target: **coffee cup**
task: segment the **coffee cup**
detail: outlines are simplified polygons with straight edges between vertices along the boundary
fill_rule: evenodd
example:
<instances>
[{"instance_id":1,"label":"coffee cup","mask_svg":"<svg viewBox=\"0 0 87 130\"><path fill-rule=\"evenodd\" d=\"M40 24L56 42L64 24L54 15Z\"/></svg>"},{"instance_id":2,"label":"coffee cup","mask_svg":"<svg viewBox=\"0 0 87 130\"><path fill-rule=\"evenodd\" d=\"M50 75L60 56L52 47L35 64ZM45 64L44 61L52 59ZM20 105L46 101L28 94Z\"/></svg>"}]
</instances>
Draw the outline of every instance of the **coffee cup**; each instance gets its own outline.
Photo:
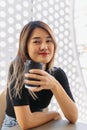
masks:
<instances>
[{"instance_id":1,"label":"coffee cup","mask_svg":"<svg viewBox=\"0 0 87 130\"><path fill-rule=\"evenodd\" d=\"M25 64L24 62L25 69L25 73L29 73L29 70L34 69L43 69L43 63L39 62L36 62L32 60L26 60ZM39 87L36 85L25 84L26 89L27 88L32 87ZM38 80L33 78L29 78L29 80L31 80L40 81Z\"/></svg>"}]
</instances>

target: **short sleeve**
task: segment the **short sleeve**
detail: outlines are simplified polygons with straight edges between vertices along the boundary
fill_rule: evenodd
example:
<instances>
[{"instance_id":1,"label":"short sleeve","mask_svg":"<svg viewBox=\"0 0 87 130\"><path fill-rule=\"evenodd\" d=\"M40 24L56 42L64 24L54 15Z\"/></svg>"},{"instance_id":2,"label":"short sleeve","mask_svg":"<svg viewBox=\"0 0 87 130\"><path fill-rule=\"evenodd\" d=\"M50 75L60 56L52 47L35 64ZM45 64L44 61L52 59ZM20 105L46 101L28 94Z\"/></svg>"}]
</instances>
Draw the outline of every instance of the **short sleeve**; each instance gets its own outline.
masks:
<instances>
[{"instance_id":1,"label":"short sleeve","mask_svg":"<svg viewBox=\"0 0 87 130\"><path fill-rule=\"evenodd\" d=\"M18 106L29 105L29 95L28 90L24 87L23 87L19 97L18 94L15 98L15 96L12 96L12 105L14 106ZM11 95L13 95L13 92L11 92Z\"/></svg>"}]
</instances>

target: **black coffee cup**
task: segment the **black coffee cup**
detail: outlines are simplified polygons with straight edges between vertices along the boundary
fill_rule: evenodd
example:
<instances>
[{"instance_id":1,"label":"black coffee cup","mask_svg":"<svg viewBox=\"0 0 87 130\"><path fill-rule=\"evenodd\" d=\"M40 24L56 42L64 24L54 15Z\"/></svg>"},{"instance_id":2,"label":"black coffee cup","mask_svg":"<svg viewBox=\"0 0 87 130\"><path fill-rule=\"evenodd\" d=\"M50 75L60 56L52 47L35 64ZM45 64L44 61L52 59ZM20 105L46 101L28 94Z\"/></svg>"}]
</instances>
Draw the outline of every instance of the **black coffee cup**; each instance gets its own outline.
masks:
<instances>
[{"instance_id":1,"label":"black coffee cup","mask_svg":"<svg viewBox=\"0 0 87 130\"><path fill-rule=\"evenodd\" d=\"M43 69L43 63L39 62L36 62L32 60L26 60L25 64L24 62L25 68L25 73L29 73L29 70L32 69ZM33 85L25 84L26 89L27 88L32 87L39 87L37 85ZM31 78L28 79L32 80L39 81L39 80Z\"/></svg>"}]
</instances>

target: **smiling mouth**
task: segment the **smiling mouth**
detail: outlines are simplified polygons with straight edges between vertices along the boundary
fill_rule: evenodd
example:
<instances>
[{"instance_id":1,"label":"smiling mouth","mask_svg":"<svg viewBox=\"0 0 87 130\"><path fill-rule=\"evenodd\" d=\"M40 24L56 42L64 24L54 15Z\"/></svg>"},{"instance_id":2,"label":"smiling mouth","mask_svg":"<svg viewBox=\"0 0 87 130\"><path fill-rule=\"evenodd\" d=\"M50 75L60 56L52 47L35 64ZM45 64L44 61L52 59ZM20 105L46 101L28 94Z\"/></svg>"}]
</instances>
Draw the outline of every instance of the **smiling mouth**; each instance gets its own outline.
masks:
<instances>
[{"instance_id":1,"label":"smiling mouth","mask_svg":"<svg viewBox=\"0 0 87 130\"><path fill-rule=\"evenodd\" d=\"M39 55L41 55L45 56L49 54L50 53L39 53Z\"/></svg>"}]
</instances>

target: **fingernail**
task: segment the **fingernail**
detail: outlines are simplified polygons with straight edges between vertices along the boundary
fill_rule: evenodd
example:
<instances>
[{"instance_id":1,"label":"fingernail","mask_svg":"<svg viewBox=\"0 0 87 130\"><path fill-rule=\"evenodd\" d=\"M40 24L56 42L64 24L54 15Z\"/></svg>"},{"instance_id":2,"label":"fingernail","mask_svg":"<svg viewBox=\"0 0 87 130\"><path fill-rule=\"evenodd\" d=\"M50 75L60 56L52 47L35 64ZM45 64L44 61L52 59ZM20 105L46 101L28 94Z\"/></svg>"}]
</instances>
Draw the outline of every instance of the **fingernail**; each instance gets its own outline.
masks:
<instances>
[{"instance_id":1,"label":"fingernail","mask_svg":"<svg viewBox=\"0 0 87 130\"><path fill-rule=\"evenodd\" d=\"M29 72L32 72L34 70L29 70Z\"/></svg>"}]
</instances>

